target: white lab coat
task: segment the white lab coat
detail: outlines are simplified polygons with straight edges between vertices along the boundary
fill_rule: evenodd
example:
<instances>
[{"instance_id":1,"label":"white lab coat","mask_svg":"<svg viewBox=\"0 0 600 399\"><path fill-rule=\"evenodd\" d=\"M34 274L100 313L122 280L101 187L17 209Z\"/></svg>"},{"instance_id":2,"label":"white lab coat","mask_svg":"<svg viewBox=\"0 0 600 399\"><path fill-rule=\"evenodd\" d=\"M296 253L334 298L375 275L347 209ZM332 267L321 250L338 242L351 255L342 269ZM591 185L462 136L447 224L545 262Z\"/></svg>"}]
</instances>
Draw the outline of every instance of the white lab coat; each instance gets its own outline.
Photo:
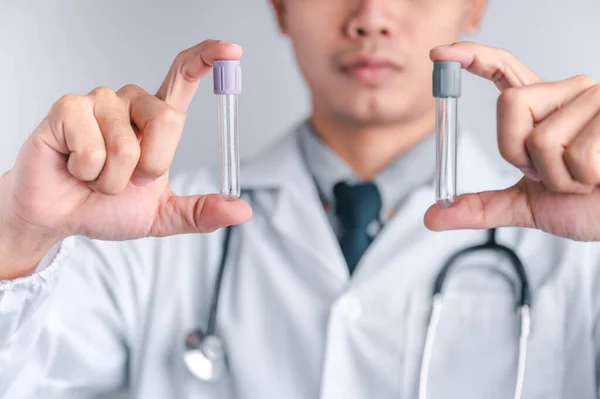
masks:
<instances>
[{"instance_id":1,"label":"white lab coat","mask_svg":"<svg viewBox=\"0 0 600 399\"><path fill-rule=\"evenodd\" d=\"M103 242L72 238L63 242L57 254L48 254L50 265L32 277L0 284L0 398L110 398L161 399L167 398L270 399L386 399L416 398L420 364L430 307L433 278L453 251L484 241L484 231L429 232L423 225L423 214L434 198L433 187L423 187L414 192L364 255L352 280L313 183L298 152L295 134L289 134L242 169L243 188L252 190L253 221L233 230L229 263L222 289L217 328L228 350L229 375L218 383L198 382L186 370L182 357L185 335L194 328L205 327L224 232L122 242ZM597 398L600 288L597 244L575 243L536 231L510 228L498 230L498 240L516 250L527 268L533 296L532 324L523 399ZM517 368L518 322L515 293L520 285L508 265L493 254L465 260L447 281L445 305L438 330L429 380L429 399L511 399ZM459 152L460 192L505 187L514 181L504 181L470 138L463 134ZM217 192L217 173L212 169L173 178L173 188L180 194Z\"/></svg>"}]
</instances>

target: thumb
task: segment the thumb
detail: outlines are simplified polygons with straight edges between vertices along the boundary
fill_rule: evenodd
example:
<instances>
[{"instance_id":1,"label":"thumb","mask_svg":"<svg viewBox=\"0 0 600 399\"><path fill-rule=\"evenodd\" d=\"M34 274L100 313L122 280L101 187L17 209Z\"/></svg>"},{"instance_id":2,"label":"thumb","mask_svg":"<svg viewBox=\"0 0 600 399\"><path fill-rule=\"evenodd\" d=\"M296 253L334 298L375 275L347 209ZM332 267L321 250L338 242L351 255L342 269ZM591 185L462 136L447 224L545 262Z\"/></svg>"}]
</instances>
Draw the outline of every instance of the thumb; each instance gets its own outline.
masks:
<instances>
[{"instance_id":1,"label":"thumb","mask_svg":"<svg viewBox=\"0 0 600 399\"><path fill-rule=\"evenodd\" d=\"M444 208L436 204L430 207L425 214L424 219L425 226L429 229L435 231L466 229L485 229L510 226L530 228L535 227L534 219L529 203L527 192L521 188L521 183L516 184L508 189L461 195L451 207Z\"/></svg>"},{"instance_id":2,"label":"thumb","mask_svg":"<svg viewBox=\"0 0 600 399\"><path fill-rule=\"evenodd\" d=\"M226 226L242 224L250 220L252 215L251 207L243 200L226 201L219 194L180 196L172 193L160 204L150 235L154 237L162 237L180 234L201 233L209 233Z\"/></svg>"}]
</instances>

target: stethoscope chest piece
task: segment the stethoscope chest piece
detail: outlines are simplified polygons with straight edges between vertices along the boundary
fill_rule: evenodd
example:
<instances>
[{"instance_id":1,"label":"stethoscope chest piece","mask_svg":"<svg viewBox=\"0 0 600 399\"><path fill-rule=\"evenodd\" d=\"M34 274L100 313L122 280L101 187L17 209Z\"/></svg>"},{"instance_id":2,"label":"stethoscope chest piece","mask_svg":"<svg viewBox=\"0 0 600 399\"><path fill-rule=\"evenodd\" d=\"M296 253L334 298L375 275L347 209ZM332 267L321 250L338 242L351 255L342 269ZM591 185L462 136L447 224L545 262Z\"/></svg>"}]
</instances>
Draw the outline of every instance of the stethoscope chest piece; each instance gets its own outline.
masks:
<instances>
[{"instance_id":1,"label":"stethoscope chest piece","mask_svg":"<svg viewBox=\"0 0 600 399\"><path fill-rule=\"evenodd\" d=\"M205 335L200 331L196 330L187 334L185 345L184 361L189 371L197 378L203 381L217 381L225 371L225 349L222 341L217 335Z\"/></svg>"}]
</instances>

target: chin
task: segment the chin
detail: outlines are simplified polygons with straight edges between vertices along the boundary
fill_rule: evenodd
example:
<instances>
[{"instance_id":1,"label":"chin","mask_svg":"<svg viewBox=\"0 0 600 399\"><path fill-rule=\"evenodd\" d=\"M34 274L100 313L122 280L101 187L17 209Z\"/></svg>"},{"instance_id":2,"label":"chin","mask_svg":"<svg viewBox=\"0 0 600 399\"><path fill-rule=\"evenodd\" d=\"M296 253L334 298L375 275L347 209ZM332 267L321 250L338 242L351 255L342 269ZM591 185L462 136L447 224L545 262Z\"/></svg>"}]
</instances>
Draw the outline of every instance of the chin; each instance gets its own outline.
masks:
<instances>
[{"instance_id":1,"label":"chin","mask_svg":"<svg viewBox=\"0 0 600 399\"><path fill-rule=\"evenodd\" d=\"M402 107L402 101L387 99L372 98L370 101L357 101L357 97L349 97L345 100L351 100L351 102L345 101L336 107L336 113L349 123L367 126L390 125L403 122L410 118L412 113L408 107Z\"/></svg>"}]
</instances>

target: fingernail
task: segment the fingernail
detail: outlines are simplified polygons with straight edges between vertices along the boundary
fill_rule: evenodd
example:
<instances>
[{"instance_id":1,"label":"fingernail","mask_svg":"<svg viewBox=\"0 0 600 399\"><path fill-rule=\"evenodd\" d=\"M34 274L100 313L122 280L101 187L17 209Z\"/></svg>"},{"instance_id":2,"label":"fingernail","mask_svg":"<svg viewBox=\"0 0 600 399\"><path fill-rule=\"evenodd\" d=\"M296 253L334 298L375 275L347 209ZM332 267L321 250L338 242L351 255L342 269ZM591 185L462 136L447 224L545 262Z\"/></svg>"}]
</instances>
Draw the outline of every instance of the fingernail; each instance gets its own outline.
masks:
<instances>
[{"instance_id":1,"label":"fingernail","mask_svg":"<svg viewBox=\"0 0 600 399\"><path fill-rule=\"evenodd\" d=\"M456 42L452 42L454 43L449 43L440 45L435 48L448 48L452 47L458 43Z\"/></svg>"},{"instance_id":2,"label":"fingernail","mask_svg":"<svg viewBox=\"0 0 600 399\"><path fill-rule=\"evenodd\" d=\"M540 179L538 172L534 169L529 167L522 167L520 169L525 176L531 180L538 182L541 181L541 177Z\"/></svg>"},{"instance_id":3,"label":"fingernail","mask_svg":"<svg viewBox=\"0 0 600 399\"><path fill-rule=\"evenodd\" d=\"M215 51L216 46L209 46L205 48L201 51L201 52L203 56L210 56L211 52ZM223 47L234 46L235 46L235 43L228 42L224 41L217 41L217 43L216 44Z\"/></svg>"}]
</instances>

